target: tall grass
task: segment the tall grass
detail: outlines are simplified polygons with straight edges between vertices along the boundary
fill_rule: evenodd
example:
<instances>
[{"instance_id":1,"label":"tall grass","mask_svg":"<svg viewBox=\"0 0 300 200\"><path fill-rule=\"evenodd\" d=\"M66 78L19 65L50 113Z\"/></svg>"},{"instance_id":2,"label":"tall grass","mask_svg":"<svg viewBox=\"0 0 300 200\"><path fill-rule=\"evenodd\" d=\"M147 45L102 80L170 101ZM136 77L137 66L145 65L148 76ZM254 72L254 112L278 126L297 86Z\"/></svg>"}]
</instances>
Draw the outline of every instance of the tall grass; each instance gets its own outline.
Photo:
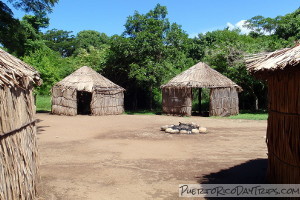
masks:
<instances>
[{"instance_id":1,"label":"tall grass","mask_svg":"<svg viewBox=\"0 0 300 200\"><path fill-rule=\"evenodd\" d=\"M36 98L36 108L37 112L50 112L51 110L51 97L46 95L45 96L39 95L37 95Z\"/></svg>"}]
</instances>

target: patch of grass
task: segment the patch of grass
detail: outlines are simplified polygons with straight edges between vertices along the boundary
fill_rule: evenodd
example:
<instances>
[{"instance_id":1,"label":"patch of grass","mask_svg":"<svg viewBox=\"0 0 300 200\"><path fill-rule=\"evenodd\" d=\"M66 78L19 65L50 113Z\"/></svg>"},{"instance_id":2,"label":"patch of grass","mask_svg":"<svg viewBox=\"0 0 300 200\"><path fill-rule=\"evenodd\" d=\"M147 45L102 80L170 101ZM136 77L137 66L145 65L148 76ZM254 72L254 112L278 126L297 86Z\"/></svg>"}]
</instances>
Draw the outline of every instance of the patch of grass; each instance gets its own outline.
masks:
<instances>
[{"instance_id":1,"label":"patch of grass","mask_svg":"<svg viewBox=\"0 0 300 200\"><path fill-rule=\"evenodd\" d=\"M51 110L51 96L47 96L37 95L36 98L36 108L37 112L50 112Z\"/></svg>"},{"instance_id":2,"label":"patch of grass","mask_svg":"<svg viewBox=\"0 0 300 200\"><path fill-rule=\"evenodd\" d=\"M244 110L240 110L240 114L232 116L226 117L212 116L212 118L223 118L234 119L238 119L255 120L267 120L268 118L268 114L266 110L261 110L253 112L254 111Z\"/></svg>"},{"instance_id":3,"label":"patch of grass","mask_svg":"<svg viewBox=\"0 0 300 200\"><path fill-rule=\"evenodd\" d=\"M162 113L160 109L158 109L154 110L150 111L152 110L141 110L129 111L125 111L125 114L130 115L161 115L161 113Z\"/></svg>"},{"instance_id":4,"label":"patch of grass","mask_svg":"<svg viewBox=\"0 0 300 200\"><path fill-rule=\"evenodd\" d=\"M268 114L266 113L241 113L239 114L234 116L230 116L227 118L234 119L241 119L256 120L267 120L268 118Z\"/></svg>"}]
</instances>

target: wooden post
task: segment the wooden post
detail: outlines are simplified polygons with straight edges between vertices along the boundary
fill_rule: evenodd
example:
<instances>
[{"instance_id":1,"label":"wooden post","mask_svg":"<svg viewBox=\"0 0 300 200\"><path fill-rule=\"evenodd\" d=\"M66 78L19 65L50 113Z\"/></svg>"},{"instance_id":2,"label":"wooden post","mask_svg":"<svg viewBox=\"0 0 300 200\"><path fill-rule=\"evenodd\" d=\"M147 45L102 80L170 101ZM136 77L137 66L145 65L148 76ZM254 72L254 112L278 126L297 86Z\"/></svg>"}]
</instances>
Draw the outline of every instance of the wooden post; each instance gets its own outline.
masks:
<instances>
[{"instance_id":1,"label":"wooden post","mask_svg":"<svg viewBox=\"0 0 300 200\"><path fill-rule=\"evenodd\" d=\"M202 88L199 88L199 93L198 98L199 104L198 102L199 106L199 115L203 115L200 113L202 112L201 103L201 98Z\"/></svg>"}]
</instances>

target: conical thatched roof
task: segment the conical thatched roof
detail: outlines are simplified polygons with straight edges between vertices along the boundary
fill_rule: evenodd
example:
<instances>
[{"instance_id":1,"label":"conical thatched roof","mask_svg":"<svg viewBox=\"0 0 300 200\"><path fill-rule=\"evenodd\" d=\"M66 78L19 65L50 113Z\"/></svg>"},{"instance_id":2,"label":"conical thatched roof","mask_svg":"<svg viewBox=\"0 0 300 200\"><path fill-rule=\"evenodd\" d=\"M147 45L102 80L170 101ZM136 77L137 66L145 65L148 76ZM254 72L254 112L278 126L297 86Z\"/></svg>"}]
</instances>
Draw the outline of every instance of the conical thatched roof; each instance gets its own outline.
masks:
<instances>
[{"instance_id":1,"label":"conical thatched roof","mask_svg":"<svg viewBox=\"0 0 300 200\"><path fill-rule=\"evenodd\" d=\"M20 87L25 88L32 82L39 85L42 81L41 80L38 72L31 66L1 49L0 50L0 86L4 86L5 85L11 87Z\"/></svg>"},{"instance_id":2,"label":"conical thatched roof","mask_svg":"<svg viewBox=\"0 0 300 200\"><path fill-rule=\"evenodd\" d=\"M246 57L246 61L248 70L252 73L261 72L267 72L279 70L282 70L288 67L292 67L296 66L300 67L299 65L300 61L300 44L299 44L292 48L287 48L279 50L269 53L265 53L257 54L250 56Z\"/></svg>"},{"instance_id":3,"label":"conical thatched roof","mask_svg":"<svg viewBox=\"0 0 300 200\"><path fill-rule=\"evenodd\" d=\"M55 85L55 86L73 88L79 91L84 91L91 92L96 89L99 90L120 90L124 91L124 88L122 88L98 73L91 68L86 66L83 66L56 84Z\"/></svg>"},{"instance_id":4,"label":"conical thatched roof","mask_svg":"<svg viewBox=\"0 0 300 200\"><path fill-rule=\"evenodd\" d=\"M199 62L199 63L184 71L172 79L166 84L161 86L161 88L170 87L176 87L181 88L185 87L196 88L210 88L231 87L236 87L241 90L241 88L235 83L231 80L210 67L206 64L202 62Z\"/></svg>"}]
</instances>

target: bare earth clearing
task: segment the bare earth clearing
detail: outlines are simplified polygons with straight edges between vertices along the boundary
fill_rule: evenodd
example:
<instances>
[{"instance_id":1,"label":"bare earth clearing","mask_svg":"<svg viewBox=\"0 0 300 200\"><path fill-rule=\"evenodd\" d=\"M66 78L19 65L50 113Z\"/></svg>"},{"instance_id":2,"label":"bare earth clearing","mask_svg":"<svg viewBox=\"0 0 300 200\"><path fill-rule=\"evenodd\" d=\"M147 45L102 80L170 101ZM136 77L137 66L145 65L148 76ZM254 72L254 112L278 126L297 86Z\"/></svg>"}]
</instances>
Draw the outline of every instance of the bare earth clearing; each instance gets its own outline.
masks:
<instances>
[{"instance_id":1,"label":"bare earth clearing","mask_svg":"<svg viewBox=\"0 0 300 200\"><path fill-rule=\"evenodd\" d=\"M71 117L43 114L37 114L38 124L38 138L40 161L40 170L41 180L38 186L39 199L51 200L114 199L178 199L178 184L217 183L260 183L264 181L264 174L266 170L266 153L265 134L267 121L219 119L198 117L183 118L179 117L145 115L93 116L79 116ZM208 129L208 134L186 135L171 135L160 131L160 126L168 124L178 124L178 122L195 122Z\"/></svg>"}]
</instances>

